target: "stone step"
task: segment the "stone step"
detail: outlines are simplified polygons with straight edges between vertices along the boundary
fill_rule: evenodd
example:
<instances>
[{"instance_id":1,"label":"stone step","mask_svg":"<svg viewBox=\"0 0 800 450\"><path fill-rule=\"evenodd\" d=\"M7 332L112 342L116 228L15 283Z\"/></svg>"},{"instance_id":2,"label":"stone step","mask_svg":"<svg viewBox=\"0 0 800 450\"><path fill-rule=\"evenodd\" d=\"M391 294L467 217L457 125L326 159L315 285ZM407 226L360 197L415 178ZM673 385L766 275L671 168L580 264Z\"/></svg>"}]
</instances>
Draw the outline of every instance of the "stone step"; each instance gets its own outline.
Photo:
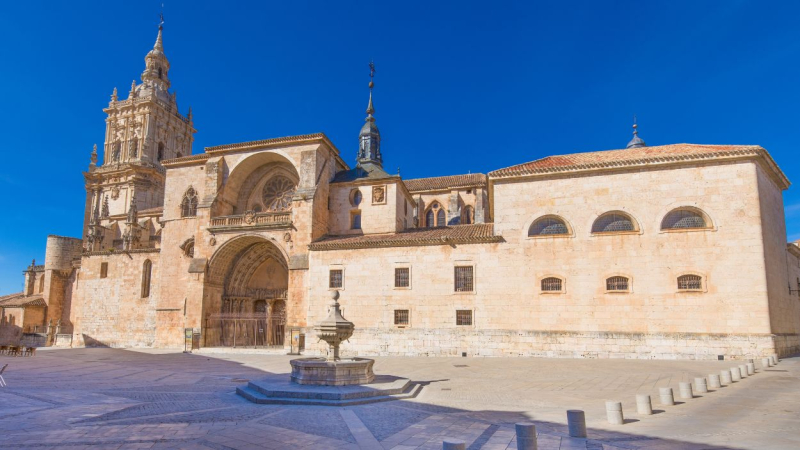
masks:
<instances>
[{"instance_id":1,"label":"stone step","mask_svg":"<svg viewBox=\"0 0 800 450\"><path fill-rule=\"evenodd\" d=\"M306 399L329 400L351 400L368 397L404 394L412 384L409 379L398 379L393 382L384 382L379 384L342 386L322 386L300 385L291 382L284 385L277 385L270 383L248 382L248 388L258 392L266 397Z\"/></svg>"},{"instance_id":2,"label":"stone step","mask_svg":"<svg viewBox=\"0 0 800 450\"><path fill-rule=\"evenodd\" d=\"M342 399L303 398L281 397L269 397L249 387L240 387L236 389L237 394L254 403L262 404L303 405L326 406L351 406L382 402L413 398L417 396L423 387L421 384L412 383L407 392L389 395L376 395L369 397Z\"/></svg>"}]
</instances>

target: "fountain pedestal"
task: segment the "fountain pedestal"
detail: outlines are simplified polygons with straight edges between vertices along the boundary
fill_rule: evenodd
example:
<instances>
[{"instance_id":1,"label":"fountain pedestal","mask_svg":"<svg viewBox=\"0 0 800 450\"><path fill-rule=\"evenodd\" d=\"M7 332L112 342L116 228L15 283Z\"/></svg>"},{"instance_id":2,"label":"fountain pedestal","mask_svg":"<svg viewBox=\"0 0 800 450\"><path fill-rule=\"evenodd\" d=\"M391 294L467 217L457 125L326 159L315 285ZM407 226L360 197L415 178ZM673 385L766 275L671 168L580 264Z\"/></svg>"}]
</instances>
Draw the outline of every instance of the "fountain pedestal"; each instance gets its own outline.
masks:
<instances>
[{"instance_id":1,"label":"fountain pedestal","mask_svg":"<svg viewBox=\"0 0 800 450\"><path fill-rule=\"evenodd\" d=\"M291 380L297 384L312 385L343 386L357 384L368 384L374 381L375 377L373 371L374 360L365 358L357 358L341 359L339 355L339 348L341 343L351 337L354 331L354 324L346 320L341 314L338 291L332 291L332 297L333 301L329 315L314 328L319 338L327 343L329 347L327 358L303 358L290 361L292 368Z\"/></svg>"}]
</instances>

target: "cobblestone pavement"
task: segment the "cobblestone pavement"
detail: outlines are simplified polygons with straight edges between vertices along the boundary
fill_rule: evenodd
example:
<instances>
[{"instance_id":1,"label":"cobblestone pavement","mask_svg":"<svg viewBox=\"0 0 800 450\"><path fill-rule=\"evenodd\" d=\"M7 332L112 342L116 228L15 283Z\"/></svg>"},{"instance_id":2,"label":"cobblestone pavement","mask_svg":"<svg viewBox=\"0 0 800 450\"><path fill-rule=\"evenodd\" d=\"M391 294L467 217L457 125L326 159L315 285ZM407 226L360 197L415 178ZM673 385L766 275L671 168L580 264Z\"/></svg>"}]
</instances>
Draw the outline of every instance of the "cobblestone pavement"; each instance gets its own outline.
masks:
<instances>
[{"instance_id":1,"label":"cobblestone pavement","mask_svg":"<svg viewBox=\"0 0 800 450\"><path fill-rule=\"evenodd\" d=\"M400 449L441 449L444 438L462 439L470 450L515 449L514 423L526 420L536 423L540 449L798 449L800 440L800 358L783 360L779 365L734 384L672 406L658 406L658 387L671 386L677 394L678 383L738 365L741 361L644 361L620 360L429 358L376 358L375 372L406 377L427 385L415 399L351 407L255 405L235 395L235 388L269 373L288 373L290 356L237 353L196 353L191 355L153 350L92 349L45 350L30 358L0 357L0 365L10 364L4 376L9 387L0 388L0 449ZM566 428L566 409L585 409L589 431L589 439L569 439ZM613 427L605 422L605 400L622 401L627 424ZM635 398L636 393L650 393L656 414L649 416L636 415Z\"/></svg>"}]
</instances>

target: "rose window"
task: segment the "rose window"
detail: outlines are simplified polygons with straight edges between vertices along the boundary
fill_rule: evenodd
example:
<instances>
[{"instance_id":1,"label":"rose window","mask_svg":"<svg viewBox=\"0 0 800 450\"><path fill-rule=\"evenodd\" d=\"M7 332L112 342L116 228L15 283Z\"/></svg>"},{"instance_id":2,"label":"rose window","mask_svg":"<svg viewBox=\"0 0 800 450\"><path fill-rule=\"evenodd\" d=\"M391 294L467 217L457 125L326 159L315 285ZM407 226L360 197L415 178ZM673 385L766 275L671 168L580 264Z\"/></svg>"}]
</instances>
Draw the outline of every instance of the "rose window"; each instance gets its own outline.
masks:
<instances>
[{"instance_id":1,"label":"rose window","mask_svg":"<svg viewBox=\"0 0 800 450\"><path fill-rule=\"evenodd\" d=\"M295 190L295 186L293 182L287 178L282 176L278 176L268 181L265 185L262 191L262 196L263 202L267 211L286 211L291 209L291 203Z\"/></svg>"}]
</instances>

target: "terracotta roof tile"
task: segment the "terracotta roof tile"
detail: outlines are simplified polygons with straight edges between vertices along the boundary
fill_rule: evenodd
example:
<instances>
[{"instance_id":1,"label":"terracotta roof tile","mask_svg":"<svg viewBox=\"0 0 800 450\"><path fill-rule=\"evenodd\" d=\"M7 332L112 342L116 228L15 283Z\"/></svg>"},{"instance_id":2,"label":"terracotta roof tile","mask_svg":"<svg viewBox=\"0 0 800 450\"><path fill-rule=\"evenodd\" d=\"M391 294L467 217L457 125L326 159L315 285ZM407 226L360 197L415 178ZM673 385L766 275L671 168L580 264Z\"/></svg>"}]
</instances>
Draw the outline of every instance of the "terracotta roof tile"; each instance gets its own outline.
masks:
<instances>
[{"instance_id":1,"label":"terracotta roof tile","mask_svg":"<svg viewBox=\"0 0 800 450\"><path fill-rule=\"evenodd\" d=\"M417 246L503 242L502 236L495 236L493 232L493 224L489 223L431 228L418 228L395 233L378 234L351 236L327 236L310 244L309 249L313 251L368 248Z\"/></svg>"},{"instance_id":2,"label":"terracotta roof tile","mask_svg":"<svg viewBox=\"0 0 800 450\"><path fill-rule=\"evenodd\" d=\"M35 294L30 296L26 296L21 292L0 297L0 307L44 307L46 305L41 294Z\"/></svg>"},{"instance_id":3,"label":"terracotta roof tile","mask_svg":"<svg viewBox=\"0 0 800 450\"><path fill-rule=\"evenodd\" d=\"M779 178L783 179L788 187L788 181L769 155L762 147L751 145L711 145L689 144L675 144L663 146L645 147L551 156L530 162L509 167L490 172L489 177L498 178L562 172L633 166L673 163L677 161L692 161L731 157L750 156L764 156L768 163L773 166Z\"/></svg>"},{"instance_id":4,"label":"terracotta roof tile","mask_svg":"<svg viewBox=\"0 0 800 450\"><path fill-rule=\"evenodd\" d=\"M487 182L486 174L476 173L474 174L469 174L448 176L403 180L409 192L414 192L440 190L482 186L486 186Z\"/></svg>"}]
</instances>

